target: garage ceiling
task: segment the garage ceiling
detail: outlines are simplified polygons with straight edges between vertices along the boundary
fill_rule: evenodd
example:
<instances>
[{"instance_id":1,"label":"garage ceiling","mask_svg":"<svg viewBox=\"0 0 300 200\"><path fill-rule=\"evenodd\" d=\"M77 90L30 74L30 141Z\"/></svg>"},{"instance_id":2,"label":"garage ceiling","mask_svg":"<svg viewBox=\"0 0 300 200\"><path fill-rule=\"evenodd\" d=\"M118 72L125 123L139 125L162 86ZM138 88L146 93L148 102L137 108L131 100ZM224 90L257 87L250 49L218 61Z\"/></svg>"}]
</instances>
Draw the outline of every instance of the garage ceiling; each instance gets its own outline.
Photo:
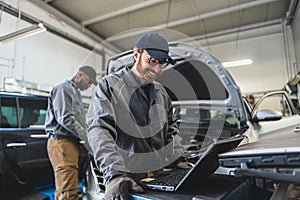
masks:
<instances>
[{"instance_id":1,"label":"garage ceiling","mask_svg":"<svg viewBox=\"0 0 300 200\"><path fill-rule=\"evenodd\" d=\"M29 0L29 1L55 15L61 18L66 22L81 30L86 30L85 33L102 43L101 39L106 40L112 45L121 51L129 49L137 38L144 30L139 32L135 31L116 37L116 35L128 30L145 27L168 28L182 33L195 39L203 38L219 34L237 32L248 27L252 29L261 26L265 26L276 23L280 23L294 4L298 3L298 1L290 0L109 0L90 0L86 1L82 0Z\"/></svg>"}]
</instances>

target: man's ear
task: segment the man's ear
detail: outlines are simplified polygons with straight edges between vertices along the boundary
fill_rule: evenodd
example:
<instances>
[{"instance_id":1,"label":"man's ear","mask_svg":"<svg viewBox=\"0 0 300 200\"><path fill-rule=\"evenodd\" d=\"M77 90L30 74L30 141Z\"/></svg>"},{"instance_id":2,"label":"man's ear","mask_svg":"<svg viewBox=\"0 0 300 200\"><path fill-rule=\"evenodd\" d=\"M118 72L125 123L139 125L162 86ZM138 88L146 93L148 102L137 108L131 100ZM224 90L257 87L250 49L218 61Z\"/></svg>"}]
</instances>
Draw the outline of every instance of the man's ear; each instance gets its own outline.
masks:
<instances>
[{"instance_id":1,"label":"man's ear","mask_svg":"<svg viewBox=\"0 0 300 200\"><path fill-rule=\"evenodd\" d=\"M78 78L83 76L83 72L79 71L78 72L77 74Z\"/></svg>"},{"instance_id":2,"label":"man's ear","mask_svg":"<svg viewBox=\"0 0 300 200\"><path fill-rule=\"evenodd\" d=\"M82 71L78 71L78 72L76 76L77 80L79 80L85 76L87 75L83 72Z\"/></svg>"},{"instance_id":3,"label":"man's ear","mask_svg":"<svg viewBox=\"0 0 300 200\"><path fill-rule=\"evenodd\" d=\"M134 50L133 55L135 61L137 61L141 56L141 54L137 51L139 50Z\"/></svg>"}]
</instances>

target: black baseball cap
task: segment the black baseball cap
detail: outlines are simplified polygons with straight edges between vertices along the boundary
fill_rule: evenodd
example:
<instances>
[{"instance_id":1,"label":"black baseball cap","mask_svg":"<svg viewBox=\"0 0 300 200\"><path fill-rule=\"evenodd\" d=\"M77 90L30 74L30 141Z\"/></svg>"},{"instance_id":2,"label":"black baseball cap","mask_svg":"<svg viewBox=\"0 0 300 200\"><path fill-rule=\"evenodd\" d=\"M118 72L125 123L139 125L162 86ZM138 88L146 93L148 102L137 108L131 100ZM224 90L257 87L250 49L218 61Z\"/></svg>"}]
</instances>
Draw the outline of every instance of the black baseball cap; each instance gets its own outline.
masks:
<instances>
[{"instance_id":1,"label":"black baseball cap","mask_svg":"<svg viewBox=\"0 0 300 200\"><path fill-rule=\"evenodd\" d=\"M151 58L158 59L164 58L168 59L169 62L174 65L176 63L169 55L169 47L168 43L165 38L157 33L146 33L139 38L135 46L135 48L141 49L145 49L150 56Z\"/></svg>"},{"instance_id":2,"label":"black baseball cap","mask_svg":"<svg viewBox=\"0 0 300 200\"><path fill-rule=\"evenodd\" d=\"M84 73L89 76L89 78L92 84L93 83L95 85L97 85L96 76L96 71L90 66L83 66L79 68L79 72L80 71Z\"/></svg>"}]
</instances>

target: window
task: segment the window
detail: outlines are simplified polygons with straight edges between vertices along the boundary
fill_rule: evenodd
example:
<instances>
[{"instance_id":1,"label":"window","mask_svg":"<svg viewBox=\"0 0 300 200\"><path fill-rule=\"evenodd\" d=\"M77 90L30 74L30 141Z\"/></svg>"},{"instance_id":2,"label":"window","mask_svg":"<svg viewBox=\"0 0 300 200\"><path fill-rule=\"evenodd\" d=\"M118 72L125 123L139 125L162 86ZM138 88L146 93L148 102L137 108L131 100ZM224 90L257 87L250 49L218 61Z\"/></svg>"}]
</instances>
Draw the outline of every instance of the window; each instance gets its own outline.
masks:
<instances>
[{"instance_id":1,"label":"window","mask_svg":"<svg viewBox=\"0 0 300 200\"><path fill-rule=\"evenodd\" d=\"M1 128L18 128L18 119L16 98L2 97L1 100L1 117L0 115Z\"/></svg>"},{"instance_id":2,"label":"window","mask_svg":"<svg viewBox=\"0 0 300 200\"><path fill-rule=\"evenodd\" d=\"M19 99L20 111L20 113L21 127L25 128L27 127L31 127L44 125L45 118L47 109L47 101L38 99L29 99L23 98L25 99Z\"/></svg>"},{"instance_id":3,"label":"window","mask_svg":"<svg viewBox=\"0 0 300 200\"><path fill-rule=\"evenodd\" d=\"M256 110L258 111L261 110L265 109L277 111L281 113L283 117L287 117L293 115L293 113L290 107L287 99L284 94L273 94L275 95L268 96L261 101Z\"/></svg>"},{"instance_id":4,"label":"window","mask_svg":"<svg viewBox=\"0 0 300 200\"><path fill-rule=\"evenodd\" d=\"M195 123L204 125L205 124L209 125L208 121L209 122L212 120L220 120L227 124L231 126L235 126L239 124L238 113L237 109L228 107L227 109L221 108L217 109L217 108L210 109L206 108L194 107L179 107L179 106L173 108L173 113L174 117L182 122Z\"/></svg>"}]
</instances>

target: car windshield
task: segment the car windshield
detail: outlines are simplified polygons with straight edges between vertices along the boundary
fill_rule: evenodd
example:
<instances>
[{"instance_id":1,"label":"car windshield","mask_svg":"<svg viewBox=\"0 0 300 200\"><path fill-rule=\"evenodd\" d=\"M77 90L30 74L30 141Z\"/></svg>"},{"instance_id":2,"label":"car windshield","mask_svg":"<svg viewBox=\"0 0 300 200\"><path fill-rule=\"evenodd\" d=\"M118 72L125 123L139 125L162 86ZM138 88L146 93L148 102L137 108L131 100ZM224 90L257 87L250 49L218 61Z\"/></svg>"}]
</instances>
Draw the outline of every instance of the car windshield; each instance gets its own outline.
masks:
<instances>
[{"instance_id":1,"label":"car windshield","mask_svg":"<svg viewBox=\"0 0 300 200\"><path fill-rule=\"evenodd\" d=\"M173 114L175 118L181 122L189 123L206 124L210 122L212 120L224 120L224 123L227 123L228 127L238 127L240 122L239 123L238 109L232 108L220 109L222 108L203 108L196 106L175 106L173 109Z\"/></svg>"},{"instance_id":2,"label":"car windshield","mask_svg":"<svg viewBox=\"0 0 300 200\"><path fill-rule=\"evenodd\" d=\"M191 106L175 105L173 109L173 115L177 121L181 135L182 135L185 144L190 144L195 142L201 144L204 140L208 140L213 141L233 136L244 132L240 119L238 110L237 108L229 107L223 108L225 107L212 106L214 107L203 107L195 105Z\"/></svg>"}]
</instances>

